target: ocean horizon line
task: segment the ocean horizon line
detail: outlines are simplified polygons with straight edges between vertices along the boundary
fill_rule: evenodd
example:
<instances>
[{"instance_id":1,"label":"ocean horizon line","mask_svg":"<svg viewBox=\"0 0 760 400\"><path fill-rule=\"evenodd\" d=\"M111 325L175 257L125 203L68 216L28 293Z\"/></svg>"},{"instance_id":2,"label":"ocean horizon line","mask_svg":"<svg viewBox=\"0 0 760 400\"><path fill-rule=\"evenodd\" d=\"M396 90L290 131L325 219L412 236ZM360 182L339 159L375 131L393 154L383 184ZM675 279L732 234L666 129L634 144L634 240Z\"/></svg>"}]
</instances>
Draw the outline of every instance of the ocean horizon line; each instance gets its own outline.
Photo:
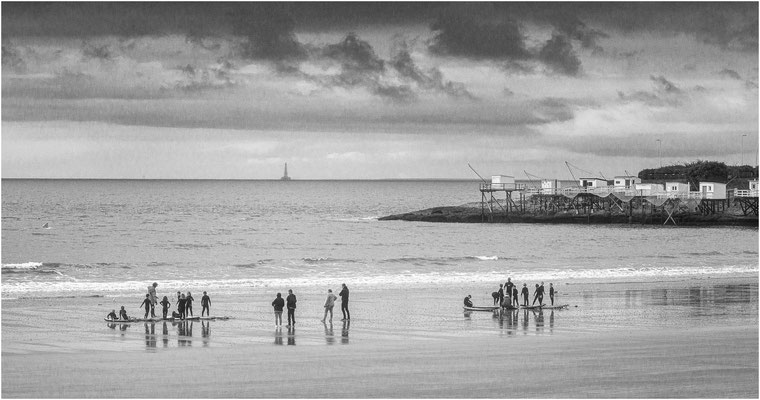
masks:
<instances>
[{"instance_id":1,"label":"ocean horizon line","mask_svg":"<svg viewBox=\"0 0 760 400\"><path fill-rule=\"evenodd\" d=\"M242 181L287 182L293 182L306 181L310 182L321 181L419 181L450 181L473 182L480 182L480 179L464 178L347 178L343 179L335 178L322 178L304 179L292 178L289 180L283 180L279 178L203 178L22 178L16 177L10 178L2 177L0 180L19 181L25 180L30 181Z\"/></svg>"}]
</instances>

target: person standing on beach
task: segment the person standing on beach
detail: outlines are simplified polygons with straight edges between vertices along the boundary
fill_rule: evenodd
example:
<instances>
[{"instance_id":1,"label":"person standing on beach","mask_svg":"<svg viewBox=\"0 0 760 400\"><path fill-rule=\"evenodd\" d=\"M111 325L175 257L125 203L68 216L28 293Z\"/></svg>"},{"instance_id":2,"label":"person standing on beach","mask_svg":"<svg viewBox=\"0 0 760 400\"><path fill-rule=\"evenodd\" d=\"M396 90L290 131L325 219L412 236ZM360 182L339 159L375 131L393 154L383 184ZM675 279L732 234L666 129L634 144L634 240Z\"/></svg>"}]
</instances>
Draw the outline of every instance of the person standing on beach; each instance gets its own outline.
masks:
<instances>
[{"instance_id":1,"label":"person standing on beach","mask_svg":"<svg viewBox=\"0 0 760 400\"><path fill-rule=\"evenodd\" d=\"M324 305L325 311L324 316L321 322L325 322L328 313L329 311L330 316L330 320L328 321L332 322L334 302L337 298L334 294L333 294L331 289L328 289L328 293L326 301Z\"/></svg>"},{"instance_id":2,"label":"person standing on beach","mask_svg":"<svg viewBox=\"0 0 760 400\"><path fill-rule=\"evenodd\" d=\"M286 299L288 314L288 327L295 325L295 319L294 314L296 307L297 300L295 295L293 293L292 289L289 289L288 292L289 293Z\"/></svg>"},{"instance_id":3,"label":"person standing on beach","mask_svg":"<svg viewBox=\"0 0 760 400\"><path fill-rule=\"evenodd\" d=\"M180 297L179 298L177 305L179 315L180 319L184 319L186 315L186 310L185 308L186 304L186 300L185 295L178 292Z\"/></svg>"},{"instance_id":4,"label":"person standing on beach","mask_svg":"<svg viewBox=\"0 0 760 400\"><path fill-rule=\"evenodd\" d=\"M188 312L190 316L193 316L192 305L192 301L193 303L194 299L191 294L191 292L188 292L186 298L185 297L186 302L185 307L185 313L187 316Z\"/></svg>"},{"instance_id":5,"label":"person standing on beach","mask_svg":"<svg viewBox=\"0 0 760 400\"><path fill-rule=\"evenodd\" d=\"M271 303L274 309L275 319L275 326L282 326L282 313L285 302L282 298L281 293L277 292L275 300Z\"/></svg>"},{"instance_id":6,"label":"person standing on beach","mask_svg":"<svg viewBox=\"0 0 760 400\"><path fill-rule=\"evenodd\" d=\"M151 303L151 307L150 311L151 313L151 317L155 317L155 307L158 303L156 293L156 287L159 285L155 282L150 286L148 286L148 293L150 297Z\"/></svg>"},{"instance_id":7,"label":"person standing on beach","mask_svg":"<svg viewBox=\"0 0 760 400\"><path fill-rule=\"evenodd\" d=\"M543 282L541 282L541 285L536 284L536 292L535 292L533 304L535 304L535 303L537 299L540 307L542 304L544 291L545 291Z\"/></svg>"},{"instance_id":8,"label":"person standing on beach","mask_svg":"<svg viewBox=\"0 0 760 400\"><path fill-rule=\"evenodd\" d=\"M210 307L210 297L208 296L206 291L204 291L203 294L201 301L202 309L202 315L200 316L203 316L205 311L207 316L210 316L209 305Z\"/></svg>"},{"instance_id":9,"label":"person standing on beach","mask_svg":"<svg viewBox=\"0 0 760 400\"><path fill-rule=\"evenodd\" d=\"M550 286L549 293L552 307L554 304L554 299L555 291L552 283L550 283Z\"/></svg>"},{"instance_id":10,"label":"person standing on beach","mask_svg":"<svg viewBox=\"0 0 760 400\"><path fill-rule=\"evenodd\" d=\"M538 284L535 285L534 298L532 304L533 305L535 305L535 303L538 298L540 293L539 286ZM540 303L539 304L540 306Z\"/></svg>"},{"instance_id":11,"label":"person standing on beach","mask_svg":"<svg viewBox=\"0 0 760 400\"><path fill-rule=\"evenodd\" d=\"M516 286L511 282L511 278L510 276L505 284L506 293L507 295L510 299L510 304L514 301L513 296L513 290Z\"/></svg>"},{"instance_id":12,"label":"person standing on beach","mask_svg":"<svg viewBox=\"0 0 760 400\"><path fill-rule=\"evenodd\" d=\"M350 320L350 313L348 308L349 300L349 291L345 283L342 286L342 291L338 293L341 298L341 309L343 316L343 320Z\"/></svg>"},{"instance_id":13,"label":"person standing on beach","mask_svg":"<svg viewBox=\"0 0 760 400\"><path fill-rule=\"evenodd\" d=\"M524 283L521 293L523 297L524 306L528 306L529 296L529 290L527 287L527 283Z\"/></svg>"},{"instance_id":14,"label":"person standing on beach","mask_svg":"<svg viewBox=\"0 0 760 400\"><path fill-rule=\"evenodd\" d=\"M146 294L146 297L140 306L145 306L145 314L144 318L148 319L147 318L152 308L152 303L150 298L150 294Z\"/></svg>"},{"instance_id":15,"label":"person standing on beach","mask_svg":"<svg viewBox=\"0 0 760 400\"><path fill-rule=\"evenodd\" d=\"M504 289L502 284L499 284L498 297L500 306L503 306L504 302Z\"/></svg>"},{"instance_id":16,"label":"person standing on beach","mask_svg":"<svg viewBox=\"0 0 760 400\"><path fill-rule=\"evenodd\" d=\"M170 305L170 301L169 301L167 296L164 296L161 302L159 303L161 304L163 308L162 311L163 315L163 319L166 319Z\"/></svg>"},{"instance_id":17,"label":"person standing on beach","mask_svg":"<svg viewBox=\"0 0 760 400\"><path fill-rule=\"evenodd\" d=\"M512 301L515 308L519 307L519 298L517 286L513 285L512 294Z\"/></svg>"}]
</instances>

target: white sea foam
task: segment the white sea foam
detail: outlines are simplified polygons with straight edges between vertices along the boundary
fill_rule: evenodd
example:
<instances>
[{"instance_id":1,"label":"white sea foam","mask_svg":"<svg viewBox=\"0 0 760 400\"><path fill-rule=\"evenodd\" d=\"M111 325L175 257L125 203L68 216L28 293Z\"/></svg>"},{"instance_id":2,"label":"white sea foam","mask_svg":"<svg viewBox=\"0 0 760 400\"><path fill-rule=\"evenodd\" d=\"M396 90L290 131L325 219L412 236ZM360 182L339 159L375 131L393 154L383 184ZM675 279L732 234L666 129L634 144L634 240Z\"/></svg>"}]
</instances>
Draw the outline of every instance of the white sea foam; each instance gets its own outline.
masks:
<instances>
[{"instance_id":1,"label":"white sea foam","mask_svg":"<svg viewBox=\"0 0 760 400\"><path fill-rule=\"evenodd\" d=\"M662 279L692 276L715 277L733 275L749 275L758 273L758 265L711 267L707 266L687 267L655 267L595 269L574 269L512 272L492 271L475 273L467 272L446 273L442 272L427 272L421 273L410 271L397 274L358 275L346 273L325 275L321 274L297 277L277 278L167 280L160 280L160 287L171 292L180 291L200 291L204 290L223 291L230 293L244 293L253 290L268 288L311 287L338 287L340 283L348 281L354 287L374 288L447 286L470 285L491 285L505 280L507 275L511 276L513 281L534 283L540 281L569 282L594 282L598 281L613 282L618 281ZM78 280L55 282L2 282L2 294L4 299L27 296L49 296L54 293L63 296L75 294L80 295L123 295L146 292L147 284L142 281L99 282Z\"/></svg>"},{"instance_id":2,"label":"white sea foam","mask_svg":"<svg viewBox=\"0 0 760 400\"><path fill-rule=\"evenodd\" d=\"M35 269L39 267L43 266L43 263L37 262L25 262L27 263L7 264L2 264L2 269L30 270Z\"/></svg>"}]
</instances>

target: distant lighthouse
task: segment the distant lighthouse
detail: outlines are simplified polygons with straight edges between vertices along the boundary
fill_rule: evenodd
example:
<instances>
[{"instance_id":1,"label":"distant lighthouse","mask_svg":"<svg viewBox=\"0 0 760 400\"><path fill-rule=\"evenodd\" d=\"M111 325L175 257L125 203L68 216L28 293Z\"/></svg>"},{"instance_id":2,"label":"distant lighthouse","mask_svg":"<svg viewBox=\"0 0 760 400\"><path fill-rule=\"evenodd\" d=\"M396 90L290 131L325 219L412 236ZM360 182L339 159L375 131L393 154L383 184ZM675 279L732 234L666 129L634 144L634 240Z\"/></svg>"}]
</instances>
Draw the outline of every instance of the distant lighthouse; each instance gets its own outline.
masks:
<instances>
[{"instance_id":1,"label":"distant lighthouse","mask_svg":"<svg viewBox=\"0 0 760 400\"><path fill-rule=\"evenodd\" d=\"M285 163L284 171L284 175L279 179L283 181L288 181L292 179L288 176L287 165L287 163Z\"/></svg>"}]
</instances>

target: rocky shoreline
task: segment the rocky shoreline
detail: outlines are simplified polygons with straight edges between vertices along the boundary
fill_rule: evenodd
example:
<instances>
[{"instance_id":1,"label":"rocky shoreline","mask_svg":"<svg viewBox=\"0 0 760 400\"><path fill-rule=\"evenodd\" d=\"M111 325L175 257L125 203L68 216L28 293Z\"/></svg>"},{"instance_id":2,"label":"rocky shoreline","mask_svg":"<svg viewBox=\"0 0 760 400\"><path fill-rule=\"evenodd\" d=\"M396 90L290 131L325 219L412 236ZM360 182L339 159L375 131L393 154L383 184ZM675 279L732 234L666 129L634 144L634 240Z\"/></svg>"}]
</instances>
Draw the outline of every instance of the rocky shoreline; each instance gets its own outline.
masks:
<instances>
[{"instance_id":1,"label":"rocky shoreline","mask_svg":"<svg viewBox=\"0 0 760 400\"><path fill-rule=\"evenodd\" d=\"M635 214L631 216L621 213L615 213L604 211L587 214L571 212L543 213L543 214L528 213L494 214L490 222L487 213L483 215L481 208L473 206L440 206L406 213L391 215L379 218L380 221L390 221L394 220L449 223L533 223L556 224L640 224L663 225L667 218L667 214L662 213L648 214ZM673 214L676 226L751 226L758 227L758 217L753 215L748 216L725 213L707 215L695 214ZM673 221L668 221L667 225L673 226Z\"/></svg>"}]
</instances>

